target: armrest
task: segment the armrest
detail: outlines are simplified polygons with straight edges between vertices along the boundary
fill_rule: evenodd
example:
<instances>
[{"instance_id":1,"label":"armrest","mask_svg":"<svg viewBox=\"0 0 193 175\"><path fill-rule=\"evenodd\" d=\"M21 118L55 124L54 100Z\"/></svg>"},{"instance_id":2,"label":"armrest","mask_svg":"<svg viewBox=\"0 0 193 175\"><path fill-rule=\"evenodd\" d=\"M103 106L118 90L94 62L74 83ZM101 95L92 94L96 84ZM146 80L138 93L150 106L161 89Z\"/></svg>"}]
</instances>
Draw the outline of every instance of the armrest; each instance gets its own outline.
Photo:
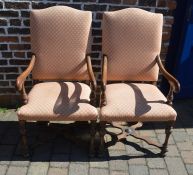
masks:
<instances>
[{"instance_id":1,"label":"armrest","mask_svg":"<svg viewBox=\"0 0 193 175\"><path fill-rule=\"evenodd\" d=\"M101 89L102 91L100 99L100 106L105 106L106 104L106 94L105 94L107 82L107 56L105 55L103 56L102 67L102 76Z\"/></svg>"},{"instance_id":2,"label":"armrest","mask_svg":"<svg viewBox=\"0 0 193 175\"><path fill-rule=\"evenodd\" d=\"M107 78L107 56L105 55L103 56L102 67L102 91L105 91L106 90Z\"/></svg>"},{"instance_id":3,"label":"armrest","mask_svg":"<svg viewBox=\"0 0 193 175\"><path fill-rule=\"evenodd\" d=\"M35 55L33 55L29 65L25 71L20 75L17 77L16 85L19 92L20 91L23 89L24 83L28 75L29 75L33 68L35 63Z\"/></svg>"},{"instance_id":4,"label":"armrest","mask_svg":"<svg viewBox=\"0 0 193 175\"><path fill-rule=\"evenodd\" d=\"M96 95L97 85L96 81L92 67L91 61L91 57L88 55L87 54L86 59L88 72L91 84L91 95L90 93L91 104L95 106L96 104Z\"/></svg>"},{"instance_id":5,"label":"armrest","mask_svg":"<svg viewBox=\"0 0 193 175\"><path fill-rule=\"evenodd\" d=\"M168 103L171 104L173 99L173 92L178 93L180 90L180 84L178 80L176 79L169 73L167 71L164 67L159 56L157 56L156 59L157 65L158 63L159 68L163 75L168 81L168 82L170 85L170 90L167 97L168 99Z\"/></svg>"},{"instance_id":6,"label":"armrest","mask_svg":"<svg viewBox=\"0 0 193 175\"><path fill-rule=\"evenodd\" d=\"M92 67L91 60L91 58L88 54L86 57L87 67L89 75L90 80L92 85L92 90L96 91L97 87L97 85L96 81Z\"/></svg>"}]
</instances>

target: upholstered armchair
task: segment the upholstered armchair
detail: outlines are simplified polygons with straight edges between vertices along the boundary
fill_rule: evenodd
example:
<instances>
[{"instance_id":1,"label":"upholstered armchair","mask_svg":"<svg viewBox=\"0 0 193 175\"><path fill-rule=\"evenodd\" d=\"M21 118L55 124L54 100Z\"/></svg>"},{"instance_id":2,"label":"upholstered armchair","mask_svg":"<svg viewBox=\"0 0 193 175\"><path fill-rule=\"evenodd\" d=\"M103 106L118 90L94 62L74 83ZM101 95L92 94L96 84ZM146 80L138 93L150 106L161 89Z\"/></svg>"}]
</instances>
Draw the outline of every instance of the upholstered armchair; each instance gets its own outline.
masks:
<instances>
[{"instance_id":1,"label":"upholstered armchair","mask_svg":"<svg viewBox=\"0 0 193 175\"><path fill-rule=\"evenodd\" d=\"M94 142L95 128L93 124L97 119L98 114L97 110L94 106L96 83L91 64L91 57L86 53L88 46L89 35L91 24L92 16L91 12L78 10L64 6L57 6L39 10L32 10L30 16L31 39L31 43L33 55L30 63L26 70L17 78L17 88L22 96L24 104L17 112L20 126L20 131L22 136L23 154L27 155L28 151L26 135L25 124L28 121L91 121L91 144L90 151L94 151L93 144ZM32 70L32 78L36 83L28 94L26 93L25 86L25 80Z\"/></svg>"},{"instance_id":2,"label":"upholstered armchair","mask_svg":"<svg viewBox=\"0 0 193 175\"><path fill-rule=\"evenodd\" d=\"M116 135L116 141L125 140L128 135L144 140L144 141L161 149L161 155L165 154L167 150L168 139L171 133L171 129L176 119L177 113L172 107L173 93L177 93L180 89L180 84L176 79L165 70L160 59L161 42L162 38L163 15L149 12L141 9L133 8L129 8L113 12L105 12L103 16L103 23L102 28L103 32L102 37L103 37L102 48L103 55L101 96L100 131L101 140L100 151L104 150L104 134L107 133L106 126L110 124L114 127L121 129L120 133ZM166 132L165 142L161 145L152 141L146 137L143 137L136 132L135 129L142 126L143 122L166 122L167 124L165 132ZM170 89L167 97L166 98L156 86L158 79L159 69L170 85ZM137 124L128 127L128 123L133 122ZM121 124L115 122L123 122Z\"/></svg>"}]
</instances>

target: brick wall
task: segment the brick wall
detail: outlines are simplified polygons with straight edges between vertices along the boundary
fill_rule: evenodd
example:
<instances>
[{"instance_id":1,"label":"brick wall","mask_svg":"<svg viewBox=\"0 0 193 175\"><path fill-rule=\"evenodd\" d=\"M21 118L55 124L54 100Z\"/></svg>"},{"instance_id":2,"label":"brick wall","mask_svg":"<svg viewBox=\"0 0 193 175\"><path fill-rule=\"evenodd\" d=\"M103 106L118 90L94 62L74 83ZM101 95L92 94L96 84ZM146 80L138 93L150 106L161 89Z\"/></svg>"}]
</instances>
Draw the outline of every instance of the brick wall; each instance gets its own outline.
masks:
<instances>
[{"instance_id":1,"label":"brick wall","mask_svg":"<svg viewBox=\"0 0 193 175\"><path fill-rule=\"evenodd\" d=\"M88 10L92 11L93 13L92 36L93 34L92 55L92 61L94 70L97 78L100 79L101 49L101 20L103 11L110 11L117 10L129 7L138 7L152 12L163 13L165 21L163 31L163 39L161 56L164 61L166 55L170 37L173 21L172 13L176 6L175 0L36 0L32 1L18 0L4 1L4 0L0 2L0 106L6 106L15 105L19 104L18 98L18 94L15 89L15 82L16 78L25 68L29 61L31 53L30 52L30 27L29 14L30 10L35 9L40 9L52 6L59 5L66 5L77 9ZM26 83L26 87L29 88L32 86L33 82L31 81L31 77L29 77Z\"/></svg>"}]
</instances>

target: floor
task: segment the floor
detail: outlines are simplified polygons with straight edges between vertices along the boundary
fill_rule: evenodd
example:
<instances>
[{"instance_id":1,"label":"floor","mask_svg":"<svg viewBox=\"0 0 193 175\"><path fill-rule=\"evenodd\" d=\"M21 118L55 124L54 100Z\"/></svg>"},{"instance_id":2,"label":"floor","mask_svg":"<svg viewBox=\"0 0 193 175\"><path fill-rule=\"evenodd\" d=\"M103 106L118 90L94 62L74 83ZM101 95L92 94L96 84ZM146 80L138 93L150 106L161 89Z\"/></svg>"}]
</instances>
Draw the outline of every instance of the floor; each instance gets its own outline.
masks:
<instances>
[{"instance_id":1,"label":"floor","mask_svg":"<svg viewBox=\"0 0 193 175\"><path fill-rule=\"evenodd\" d=\"M116 145L106 148L106 154L104 158L89 158L88 153L88 142L89 138L88 134L88 128L84 126L84 124L79 127L73 124L64 125L63 123L57 124L51 124L49 128L42 124L30 123L27 125L28 137L31 153L30 158L26 159L21 156L19 143L20 141L17 118L15 110L9 110L5 113L1 112L0 115L0 175L82 175L152 175L193 175L193 100L181 100L175 102L174 106L178 113L178 118L169 141L169 151L164 159L158 156L159 149L131 137L127 137L127 145L119 142ZM164 125L160 123L147 123L138 132L146 135L159 142L163 142L164 136ZM65 134L65 139L62 133L71 130L70 136ZM70 141L70 137L75 137L76 143ZM107 141L111 139L107 134L105 138ZM39 141L43 141L42 145Z\"/></svg>"}]
</instances>

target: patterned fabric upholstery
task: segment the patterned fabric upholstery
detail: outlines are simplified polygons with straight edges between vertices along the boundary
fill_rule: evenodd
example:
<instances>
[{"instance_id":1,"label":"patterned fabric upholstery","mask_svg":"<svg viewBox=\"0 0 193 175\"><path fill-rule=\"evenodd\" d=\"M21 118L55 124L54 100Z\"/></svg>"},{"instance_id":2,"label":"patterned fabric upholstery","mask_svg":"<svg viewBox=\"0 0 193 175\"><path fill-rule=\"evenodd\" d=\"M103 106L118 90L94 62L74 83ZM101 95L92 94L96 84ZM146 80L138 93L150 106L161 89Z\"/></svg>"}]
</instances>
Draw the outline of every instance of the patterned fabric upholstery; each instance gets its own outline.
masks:
<instances>
[{"instance_id":1,"label":"patterned fabric upholstery","mask_svg":"<svg viewBox=\"0 0 193 175\"><path fill-rule=\"evenodd\" d=\"M89 86L85 84L76 82L63 82L59 83L55 82L47 82L41 83L35 85L32 89L29 94L29 99L27 104L21 107L18 111L18 116L19 120L23 120L52 121L60 121L58 120L67 121L81 121L96 120L98 114L97 109L89 104L90 98L89 98L91 91Z\"/></svg>"},{"instance_id":2,"label":"patterned fabric upholstery","mask_svg":"<svg viewBox=\"0 0 193 175\"><path fill-rule=\"evenodd\" d=\"M155 61L156 56L160 53L162 32L163 18L163 14L157 14L145 11L145 10L134 8L130 8L112 12L105 12L103 16L103 44L103 54L108 55L108 80L121 80L144 81L157 81L158 75L158 67Z\"/></svg>"},{"instance_id":3,"label":"patterned fabric upholstery","mask_svg":"<svg viewBox=\"0 0 193 175\"><path fill-rule=\"evenodd\" d=\"M149 84L132 83L128 84L122 83L118 83L114 84L110 84L106 86L106 95L107 105L101 108L101 120L108 121L132 121L130 122L137 121L174 121L177 115L174 109L170 106L165 103L167 99L163 95L156 86Z\"/></svg>"},{"instance_id":4,"label":"patterned fabric upholstery","mask_svg":"<svg viewBox=\"0 0 193 175\"><path fill-rule=\"evenodd\" d=\"M32 10L30 15L31 37L32 51L36 56L36 62L32 74L34 79L46 80L47 79L54 80L58 79L65 80L89 80L85 59L85 55L89 38L89 34L91 25L92 16L91 12L78 10L65 6L56 6L45 9L39 10Z\"/></svg>"}]
</instances>

